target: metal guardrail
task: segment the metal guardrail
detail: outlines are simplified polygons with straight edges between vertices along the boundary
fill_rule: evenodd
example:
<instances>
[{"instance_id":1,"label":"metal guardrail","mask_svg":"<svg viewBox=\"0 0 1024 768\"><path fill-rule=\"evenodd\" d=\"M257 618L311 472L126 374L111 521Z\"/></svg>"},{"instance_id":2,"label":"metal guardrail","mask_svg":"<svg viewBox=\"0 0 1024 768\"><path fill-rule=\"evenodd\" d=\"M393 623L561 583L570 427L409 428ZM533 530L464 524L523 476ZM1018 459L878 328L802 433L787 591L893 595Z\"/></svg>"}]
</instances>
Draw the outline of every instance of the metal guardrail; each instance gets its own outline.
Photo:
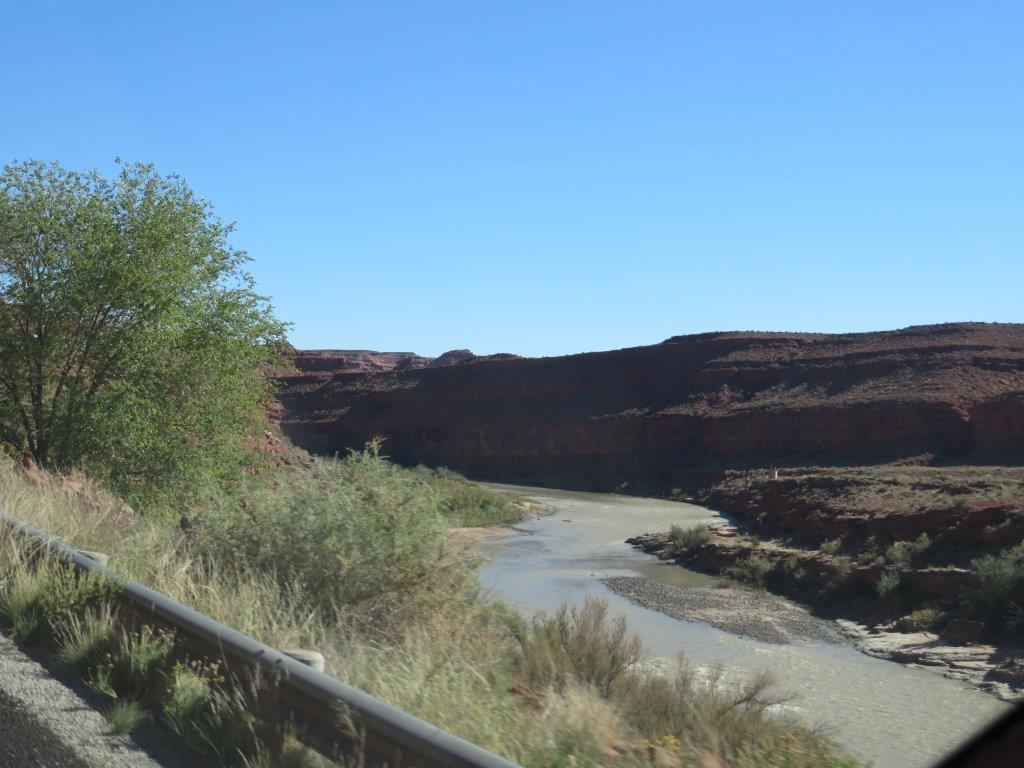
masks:
<instances>
[{"instance_id":1,"label":"metal guardrail","mask_svg":"<svg viewBox=\"0 0 1024 768\"><path fill-rule=\"evenodd\" d=\"M393 768L518 768L517 765L323 673L319 672L248 636L195 611L135 581L129 581L75 549L19 519L0 511L0 522L82 572L100 574L123 585L119 597L140 617L177 631L180 642L210 658L219 659L234 672L248 673L250 677L274 681L272 686L263 686L262 714L295 725L299 739L330 756L351 755L357 748L365 764L387 765ZM358 738L346 732L340 720L344 711L361 730Z\"/></svg>"}]
</instances>

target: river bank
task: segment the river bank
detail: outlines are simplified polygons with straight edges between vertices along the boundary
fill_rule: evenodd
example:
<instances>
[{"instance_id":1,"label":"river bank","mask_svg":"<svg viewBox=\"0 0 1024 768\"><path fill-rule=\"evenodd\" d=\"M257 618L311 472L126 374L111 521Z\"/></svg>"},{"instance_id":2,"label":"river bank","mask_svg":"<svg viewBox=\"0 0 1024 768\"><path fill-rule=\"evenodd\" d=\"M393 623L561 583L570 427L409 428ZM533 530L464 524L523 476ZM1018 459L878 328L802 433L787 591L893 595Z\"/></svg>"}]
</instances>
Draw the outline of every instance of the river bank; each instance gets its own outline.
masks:
<instances>
[{"instance_id":1,"label":"river bank","mask_svg":"<svg viewBox=\"0 0 1024 768\"><path fill-rule=\"evenodd\" d=\"M1019 673L1020 650L982 643L961 644L935 633L883 631L845 619L829 619L817 616L790 601L765 591L725 585L706 587L679 588L642 577L612 577L601 580L608 588L642 606L682 620L700 622L737 635L777 644L818 642L851 644L866 655L940 673L945 677L966 682L1005 701L1020 700Z\"/></svg>"},{"instance_id":2,"label":"river bank","mask_svg":"<svg viewBox=\"0 0 1024 768\"><path fill-rule=\"evenodd\" d=\"M519 520L515 523L505 523L482 526L460 526L447 528L446 535L449 541L468 547L476 546L484 542L500 539L516 532L525 532L518 523L551 514L554 510L550 505L527 499L515 498L513 505L520 515Z\"/></svg>"},{"instance_id":3,"label":"river bank","mask_svg":"<svg viewBox=\"0 0 1024 768\"><path fill-rule=\"evenodd\" d=\"M553 513L515 526L522 529L481 543L477 550L486 558L479 571L481 582L499 598L525 610L555 610L565 601L581 603L591 596L608 599L614 613L625 617L628 627L642 636L652 663L670 665L680 654L697 670L721 670L732 679L746 679L768 671L775 681L775 691L790 697L785 711L831 733L848 749L879 768L902 768L928 765L1006 709L1006 704L960 680L948 679L920 667L898 664L862 653L840 632L838 642L806 636L787 643L766 642L704 623L682 619L643 606L612 590L603 579L639 577L684 589L710 587L722 579L648 555L624 543L624 539L642 530L668 530L672 525L697 526L724 522L720 514L695 504L632 496L577 492L495 484L496 488L551 505Z\"/></svg>"},{"instance_id":4,"label":"river bank","mask_svg":"<svg viewBox=\"0 0 1024 768\"><path fill-rule=\"evenodd\" d=\"M983 623L940 617L938 603L969 570L933 567L892 569L892 594L880 594L878 586L887 573L875 563L853 566L836 556L746 536L730 524L720 524L632 537L625 542L662 560L748 586L747 591L766 593L766 588L780 595L802 599L820 618L848 636L857 649L874 657L921 667L970 684L1005 701L1016 701L1024 696L1024 647L1008 642L986 641ZM687 596L675 595L669 600L639 602L680 618L700 620L701 612L690 610ZM766 621L772 617L770 600L748 601ZM932 606L926 610L912 608L923 604Z\"/></svg>"}]
</instances>

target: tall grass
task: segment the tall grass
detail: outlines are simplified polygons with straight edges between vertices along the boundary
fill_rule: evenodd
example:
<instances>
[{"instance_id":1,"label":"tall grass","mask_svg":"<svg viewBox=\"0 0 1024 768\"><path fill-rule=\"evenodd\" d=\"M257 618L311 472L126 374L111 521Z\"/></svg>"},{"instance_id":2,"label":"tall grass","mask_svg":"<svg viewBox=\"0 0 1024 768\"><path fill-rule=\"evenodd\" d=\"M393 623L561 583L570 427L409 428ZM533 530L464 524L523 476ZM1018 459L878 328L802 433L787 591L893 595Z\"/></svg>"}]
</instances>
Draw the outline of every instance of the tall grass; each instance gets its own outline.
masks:
<instances>
[{"instance_id":1,"label":"tall grass","mask_svg":"<svg viewBox=\"0 0 1024 768\"><path fill-rule=\"evenodd\" d=\"M522 518L522 510L510 495L503 493L498 493L468 481L460 474L444 468L433 470L417 466L416 471L426 484L439 495L442 514L452 525L468 527L516 523Z\"/></svg>"},{"instance_id":2,"label":"tall grass","mask_svg":"<svg viewBox=\"0 0 1024 768\"><path fill-rule=\"evenodd\" d=\"M624 616L609 621L607 602L590 598L580 606L563 606L551 614L538 614L529 622L513 622L515 638L520 646L524 678L529 685L562 690L576 683L588 684L606 698L610 695L614 684L624 673L638 664L642 657L643 651L639 638L628 632Z\"/></svg>"},{"instance_id":3,"label":"tall grass","mask_svg":"<svg viewBox=\"0 0 1024 768\"><path fill-rule=\"evenodd\" d=\"M683 665L666 677L644 669L639 641L598 602L528 619L479 598L473 577L473 558L450 543L444 528L502 505L472 503L466 516L458 513L457 477L445 476L442 482L394 467L371 451L253 482L238 496L214 496L180 528L164 519L127 518L114 498L97 503L99 491L70 491L57 480L27 480L14 465L0 466L0 506L77 547L107 552L113 568L272 646L316 649L325 655L327 671L425 719L527 766L645 765L668 756L682 766L714 754L733 766L853 765L827 738L774 713L763 681L737 686L695 675ZM0 620L10 632L19 615L55 637L59 658L113 700L118 728L134 725L138 705L183 739L228 762L255 765L278 759L261 743L242 703L219 689L217 670L181 657L161 635L116 630L117 618L102 591L75 592L49 573L50 565L32 566L9 536L0 530Z\"/></svg>"},{"instance_id":4,"label":"tall grass","mask_svg":"<svg viewBox=\"0 0 1024 768\"><path fill-rule=\"evenodd\" d=\"M780 715L777 706L785 700L773 694L768 676L731 682L718 669L702 676L681 660L666 673L643 664L644 651L638 639L608 614L608 605L598 599L573 608L565 607L530 620L479 606L461 622L435 622L409 633L399 645L362 644L352 649L344 674L354 684L526 766L568 765L648 765L653 760L695 766L715 755L729 765L746 768L849 766L857 764L821 733Z\"/></svg>"}]
</instances>

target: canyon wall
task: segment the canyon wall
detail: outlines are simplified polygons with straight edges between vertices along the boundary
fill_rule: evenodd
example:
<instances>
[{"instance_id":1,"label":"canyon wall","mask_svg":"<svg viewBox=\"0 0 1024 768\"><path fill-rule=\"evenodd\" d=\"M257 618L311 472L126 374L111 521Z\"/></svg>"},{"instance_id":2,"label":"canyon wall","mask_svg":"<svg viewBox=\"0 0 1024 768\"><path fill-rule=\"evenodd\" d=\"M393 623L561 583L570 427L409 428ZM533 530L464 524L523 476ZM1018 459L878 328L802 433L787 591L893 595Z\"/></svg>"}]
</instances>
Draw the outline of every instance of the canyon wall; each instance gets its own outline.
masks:
<instances>
[{"instance_id":1,"label":"canyon wall","mask_svg":"<svg viewBox=\"0 0 1024 768\"><path fill-rule=\"evenodd\" d=\"M649 346L552 358L476 357L465 351L447 353L447 365L406 353L374 361L356 356L382 353L296 352L296 372L281 376L282 427L295 443L321 453L341 452L377 436L385 439L385 452L401 462L451 467L477 477L611 489L623 483L670 485L697 471L727 467L820 463L872 463L925 454L962 461L1016 461L1024 451L1024 325L964 323L857 334L829 334L729 332L680 336Z\"/></svg>"}]
</instances>

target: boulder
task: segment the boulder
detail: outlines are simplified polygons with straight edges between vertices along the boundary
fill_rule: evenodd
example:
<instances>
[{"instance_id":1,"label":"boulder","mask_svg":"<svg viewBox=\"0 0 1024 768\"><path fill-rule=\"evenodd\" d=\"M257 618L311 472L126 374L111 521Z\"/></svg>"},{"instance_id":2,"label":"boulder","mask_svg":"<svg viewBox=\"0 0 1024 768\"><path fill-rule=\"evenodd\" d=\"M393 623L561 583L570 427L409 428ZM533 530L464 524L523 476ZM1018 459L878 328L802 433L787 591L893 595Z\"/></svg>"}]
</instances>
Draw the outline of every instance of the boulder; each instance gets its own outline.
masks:
<instances>
[{"instance_id":1,"label":"boulder","mask_svg":"<svg viewBox=\"0 0 1024 768\"><path fill-rule=\"evenodd\" d=\"M942 638L944 642L955 644L960 644L976 642L982 638L985 630L985 623L983 622L959 618L954 618L949 621L942 633Z\"/></svg>"},{"instance_id":2,"label":"boulder","mask_svg":"<svg viewBox=\"0 0 1024 768\"><path fill-rule=\"evenodd\" d=\"M968 569L949 566L951 567L929 567L908 573L908 581L919 588L926 597L935 598L955 598L963 588L975 583L974 573Z\"/></svg>"}]
</instances>

